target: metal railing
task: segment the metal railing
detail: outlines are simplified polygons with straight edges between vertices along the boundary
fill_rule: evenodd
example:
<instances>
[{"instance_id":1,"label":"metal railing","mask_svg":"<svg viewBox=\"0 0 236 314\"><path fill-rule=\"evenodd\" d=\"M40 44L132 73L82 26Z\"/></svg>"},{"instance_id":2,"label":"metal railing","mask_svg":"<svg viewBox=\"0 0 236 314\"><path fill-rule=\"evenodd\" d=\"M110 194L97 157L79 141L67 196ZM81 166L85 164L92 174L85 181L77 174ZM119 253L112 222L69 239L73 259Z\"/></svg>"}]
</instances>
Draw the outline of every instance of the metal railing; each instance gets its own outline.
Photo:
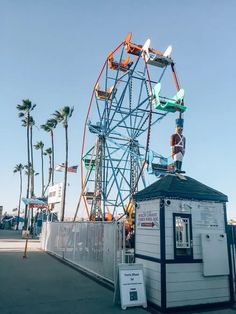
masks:
<instances>
[{"instance_id":1,"label":"metal railing","mask_svg":"<svg viewBox=\"0 0 236 314\"><path fill-rule=\"evenodd\" d=\"M230 247L232 271L232 275L234 290L234 301L236 301L236 225L229 225L227 226L227 230L229 241Z\"/></svg>"},{"instance_id":2,"label":"metal railing","mask_svg":"<svg viewBox=\"0 0 236 314\"><path fill-rule=\"evenodd\" d=\"M85 271L100 277L112 283L114 283L117 270L117 265L120 263L127 262L125 246L125 228L123 223L119 222L47 222L49 223L44 223L41 238L41 246L43 250L53 253L53 254L78 266Z\"/></svg>"}]
</instances>

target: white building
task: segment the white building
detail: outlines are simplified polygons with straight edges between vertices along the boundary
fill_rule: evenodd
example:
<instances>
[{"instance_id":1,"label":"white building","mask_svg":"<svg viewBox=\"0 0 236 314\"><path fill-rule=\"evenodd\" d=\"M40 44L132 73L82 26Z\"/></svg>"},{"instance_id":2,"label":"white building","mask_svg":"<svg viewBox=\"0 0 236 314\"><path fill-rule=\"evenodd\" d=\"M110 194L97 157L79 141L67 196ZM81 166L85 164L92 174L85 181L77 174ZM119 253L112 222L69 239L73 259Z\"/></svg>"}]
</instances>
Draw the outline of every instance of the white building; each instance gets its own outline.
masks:
<instances>
[{"instance_id":1,"label":"white building","mask_svg":"<svg viewBox=\"0 0 236 314\"><path fill-rule=\"evenodd\" d=\"M225 305L233 302L233 290L232 273L226 231L226 208L227 196L187 176L167 175L135 195L136 207L136 216L135 263L143 263L148 301L164 312L190 308Z\"/></svg>"}]
</instances>

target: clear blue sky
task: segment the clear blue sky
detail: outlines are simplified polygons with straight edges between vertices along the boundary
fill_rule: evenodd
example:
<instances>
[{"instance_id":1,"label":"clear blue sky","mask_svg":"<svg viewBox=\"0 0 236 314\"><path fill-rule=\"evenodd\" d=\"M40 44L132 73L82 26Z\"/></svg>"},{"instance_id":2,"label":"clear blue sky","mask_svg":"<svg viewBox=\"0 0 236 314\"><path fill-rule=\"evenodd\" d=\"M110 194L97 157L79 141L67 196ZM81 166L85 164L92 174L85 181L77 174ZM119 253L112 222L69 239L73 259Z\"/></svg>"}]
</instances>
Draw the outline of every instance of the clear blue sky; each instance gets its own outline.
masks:
<instances>
[{"instance_id":1,"label":"clear blue sky","mask_svg":"<svg viewBox=\"0 0 236 314\"><path fill-rule=\"evenodd\" d=\"M93 86L108 53L122 41L128 32L132 32L134 42L142 44L147 38L151 38L153 48L164 50L170 43L173 47L173 54L179 79L186 92L186 102L188 109L185 115L185 126L184 133L187 139L187 148L184 164L186 174L228 195L228 218L236 219L235 166L236 145L233 139L236 133L236 110L235 89L236 81L235 44L236 21L235 17L236 1L206 0L195 1L183 0L168 1L150 0L143 1L131 0L108 1L42 0L0 0L0 36L1 40L0 57L1 145L1 158L0 205L4 205L4 210L9 212L18 205L19 177L12 172L16 164L21 163L26 164L26 152L25 131L17 115L16 105L28 98L37 105L34 114L34 118L38 126L44 123L56 109L66 105L75 107L75 111L71 119L69 128L70 144L70 165L79 165L83 125ZM69 182L66 215L73 215L80 191L80 174L69 174ZM163 147L164 153L169 150L169 137L174 128L174 118L167 121L169 125L156 134L152 134L152 146ZM57 163L64 161L64 135L62 127L58 127L55 134ZM36 127L34 137L34 142L42 140L49 147L49 136ZM37 171L40 171L38 150L35 154ZM62 174L57 172L56 181L62 181ZM40 177L36 182L40 193Z\"/></svg>"}]
</instances>

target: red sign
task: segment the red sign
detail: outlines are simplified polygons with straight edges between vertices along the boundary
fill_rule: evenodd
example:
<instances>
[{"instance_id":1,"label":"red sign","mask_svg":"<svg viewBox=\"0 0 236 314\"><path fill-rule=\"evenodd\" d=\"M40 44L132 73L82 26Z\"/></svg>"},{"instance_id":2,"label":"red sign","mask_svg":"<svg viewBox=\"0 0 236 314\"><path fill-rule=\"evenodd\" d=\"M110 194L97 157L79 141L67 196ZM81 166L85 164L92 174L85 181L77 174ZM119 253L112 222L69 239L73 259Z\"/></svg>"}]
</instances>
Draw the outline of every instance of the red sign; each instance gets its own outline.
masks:
<instances>
[{"instance_id":1,"label":"red sign","mask_svg":"<svg viewBox=\"0 0 236 314\"><path fill-rule=\"evenodd\" d=\"M141 227L154 227L155 226L154 222L149 222L151 223L141 223Z\"/></svg>"},{"instance_id":2,"label":"red sign","mask_svg":"<svg viewBox=\"0 0 236 314\"><path fill-rule=\"evenodd\" d=\"M40 204L34 203L30 203L29 206L29 208L46 208L49 206L46 204Z\"/></svg>"}]
</instances>

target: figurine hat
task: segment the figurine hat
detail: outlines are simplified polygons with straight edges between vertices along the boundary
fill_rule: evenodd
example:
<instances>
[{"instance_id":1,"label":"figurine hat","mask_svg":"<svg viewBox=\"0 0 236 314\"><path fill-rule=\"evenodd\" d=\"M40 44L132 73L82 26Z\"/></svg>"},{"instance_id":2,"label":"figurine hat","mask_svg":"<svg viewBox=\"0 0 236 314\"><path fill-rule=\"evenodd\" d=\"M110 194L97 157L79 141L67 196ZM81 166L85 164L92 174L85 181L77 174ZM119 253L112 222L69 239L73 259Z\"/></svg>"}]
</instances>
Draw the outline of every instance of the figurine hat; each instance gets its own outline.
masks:
<instances>
[{"instance_id":1,"label":"figurine hat","mask_svg":"<svg viewBox=\"0 0 236 314\"><path fill-rule=\"evenodd\" d=\"M176 119L176 127L180 127L183 128L184 120L180 118L178 119Z\"/></svg>"}]
</instances>

